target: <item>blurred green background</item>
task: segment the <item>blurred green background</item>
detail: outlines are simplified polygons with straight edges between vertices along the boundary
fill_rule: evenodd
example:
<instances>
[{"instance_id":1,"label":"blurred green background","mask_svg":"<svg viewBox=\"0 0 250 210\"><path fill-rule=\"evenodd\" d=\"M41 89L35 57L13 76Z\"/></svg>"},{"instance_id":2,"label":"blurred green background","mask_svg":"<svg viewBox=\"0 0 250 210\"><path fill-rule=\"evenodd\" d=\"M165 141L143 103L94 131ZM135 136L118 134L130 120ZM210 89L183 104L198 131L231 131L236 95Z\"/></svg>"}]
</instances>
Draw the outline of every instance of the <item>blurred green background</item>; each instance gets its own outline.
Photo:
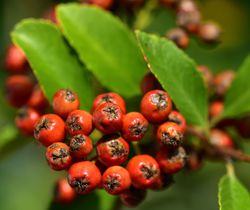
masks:
<instances>
[{"instance_id":1,"label":"blurred green background","mask_svg":"<svg viewBox=\"0 0 250 210\"><path fill-rule=\"evenodd\" d=\"M44 210L49 208L53 193L53 184L57 177L65 175L62 173L51 171L47 165L44 156L44 148L38 145L31 139L28 140L16 132L13 122L15 111L7 105L4 99L4 94L3 85L6 74L3 69L0 73L0 183L0 210ZM213 20L219 23L223 30L222 43L215 47L209 47L200 43L197 39L192 39L191 45L186 51L197 63L207 65L215 72L227 69L234 69L236 70L250 51L250 1L246 0L198 0L205 21L206 20ZM217 198L217 192L218 182L220 178L225 172L225 166L221 163L215 163L207 162L201 170L194 172L184 171L177 175L175 181L177 182L170 188L163 192L149 193L146 201L137 209L152 209L159 210L163 209L186 210L213 210L218 209ZM1 0L0 5L0 28L1 32L0 41L0 56L2 62L6 47L10 44L10 40L9 34L15 24L22 19L28 17L40 17L52 2L48 0ZM174 26L174 20L173 15L170 11L163 9L158 9L152 13L152 19L145 29L145 31L156 33L163 35L166 30ZM236 172L240 180L250 189L250 166L244 163L236 163ZM250 144L246 141L242 143L245 150L250 153ZM84 209L84 203L81 208Z\"/></svg>"}]
</instances>

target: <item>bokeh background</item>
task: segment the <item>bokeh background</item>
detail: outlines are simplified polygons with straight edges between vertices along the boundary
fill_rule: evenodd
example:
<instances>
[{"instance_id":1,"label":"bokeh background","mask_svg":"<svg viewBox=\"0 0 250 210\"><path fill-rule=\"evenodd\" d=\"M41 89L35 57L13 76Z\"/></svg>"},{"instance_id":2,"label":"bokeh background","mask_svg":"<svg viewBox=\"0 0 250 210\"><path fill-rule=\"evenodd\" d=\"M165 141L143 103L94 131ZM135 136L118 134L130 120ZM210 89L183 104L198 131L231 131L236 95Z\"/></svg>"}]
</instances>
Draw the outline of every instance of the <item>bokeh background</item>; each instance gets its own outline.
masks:
<instances>
[{"instance_id":1,"label":"bokeh background","mask_svg":"<svg viewBox=\"0 0 250 210\"><path fill-rule=\"evenodd\" d=\"M39 210L54 209L50 207L53 194L53 185L56 179L65 174L52 171L47 166L44 156L44 148L35 143L33 139L28 139L19 134L15 128L13 121L16 110L12 109L6 102L4 98L4 90L3 86L6 75L5 71L1 67L0 76L0 210ZM232 69L237 70L238 68L250 51L250 1L246 0L198 0L204 19L205 20L213 20L219 23L223 29L222 43L217 46L209 47L200 43L197 39L192 39L191 46L185 51L199 64L203 64L209 66L215 73L227 69ZM146 201L137 209L152 210L150 209L161 210L165 209L174 210L214 210L218 209L217 199L218 189L218 182L220 178L225 172L225 167L223 163L211 162L206 162L201 170L193 172L188 171L184 171L176 176L175 183L171 188L161 192L153 193L149 193ZM24 18L31 17L40 17L46 9L50 6L52 2L48 0L0 0L0 55L2 64L5 51L10 42L10 33L16 23ZM153 14L153 20L146 26L145 31L156 33L163 35L165 31L175 25L173 14L169 11L165 9L157 9ZM242 183L250 190L250 165L243 163L236 163L236 173ZM237 139L241 144L243 148L246 152L250 153L250 141ZM84 203L80 209L84 209ZM89 202L96 202L92 200Z\"/></svg>"}]
</instances>

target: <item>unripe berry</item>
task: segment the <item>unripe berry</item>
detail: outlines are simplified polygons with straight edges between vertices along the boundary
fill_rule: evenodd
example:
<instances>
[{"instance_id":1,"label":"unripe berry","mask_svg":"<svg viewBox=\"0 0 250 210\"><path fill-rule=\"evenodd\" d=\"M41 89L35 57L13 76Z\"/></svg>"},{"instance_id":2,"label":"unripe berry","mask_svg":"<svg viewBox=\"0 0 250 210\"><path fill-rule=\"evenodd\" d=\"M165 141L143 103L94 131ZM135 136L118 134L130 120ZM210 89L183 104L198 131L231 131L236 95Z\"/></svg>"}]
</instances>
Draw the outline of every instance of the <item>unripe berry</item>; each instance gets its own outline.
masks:
<instances>
[{"instance_id":1,"label":"unripe berry","mask_svg":"<svg viewBox=\"0 0 250 210\"><path fill-rule=\"evenodd\" d=\"M80 105L79 99L77 94L74 92L68 89L59 89L54 95L52 104L54 112L63 118L67 118L68 114L73 111L79 109Z\"/></svg>"},{"instance_id":2,"label":"unripe berry","mask_svg":"<svg viewBox=\"0 0 250 210\"><path fill-rule=\"evenodd\" d=\"M156 157L157 162L158 162L162 172L169 174L173 174L178 172L184 167L186 159L186 153L183 147L180 147L174 150L169 149L163 146L157 154Z\"/></svg>"},{"instance_id":3,"label":"unripe berry","mask_svg":"<svg viewBox=\"0 0 250 210\"><path fill-rule=\"evenodd\" d=\"M20 129L22 133L29 136L33 136L34 128L36 124L40 117L40 114L35 110L31 108L25 107L24 107L19 110L15 119L16 126Z\"/></svg>"},{"instance_id":4,"label":"unripe berry","mask_svg":"<svg viewBox=\"0 0 250 210\"><path fill-rule=\"evenodd\" d=\"M92 142L91 139L83 134L78 134L74 136L70 139L70 152L73 157L77 159L83 159L87 157L91 152L93 148Z\"/></svg>"},{"instance_id":5,"label":"unripe berry","mask_svg":"<svg viewBox=\"0 0 250 210\"><path fill-rule=\"evenodd\" d=\"M217 129L212 129L210 135L210 143L214 145L214 146L227 148L232 148L234 147L234 143L230 136L225 132L221 130Z\"/></svg>"},{"instance_id":6,"label":"unripe berry","mask_svg":"<svg viewBox=\"0 0 250 210\"><path fill-rule=\"evenodd\" d=\"M27 103L28 106L33 108L40 112L43 112L49 105L49 103L40 87L38 86L36 86L33 90L29 99Z\"/></svg>"},{"instance_id":7,"label":"unripe berry","mask_svg":"<svg viewBox=\"0 0 250 210\"><path fill-rule=\"evenodd\" d=\"M79 134L89 135L93 130L92 115L85 111L81 110L77 110L70 112L65 123L66 129L69 135L73 136Z\"/></svg>"},{"instance_id":8,"label":"unripe berry","mask_svg":"<svg viewBox=\"0 0 250 210\"><path fill-rule=\"evenodd\" d=\"M102 138L97 142L96 151L98 156L98 160L102 163L107 166L110 166L119 165L123 163L127 160L129 153L129 146L127 142L121 137L120 137L117 135L108 135L110 136L105 136Z\"/></svg>"},{"instance_id":9,"label":"unripe berry","mask_svg":"<svg viewBox=\"0 0 250 210\"><path fill-rule=\"evenodd\" d=\"M169 115L168 117L168 121L176 123L180 128L182 133L185 133L187 126L186 121L182 114L181 113L174 110L172 110Z\"/></svg>"},{"instance_id":10,"label":"unripe berry","mask_svg":"<svg viewBox=\"0 0 250 210\"><path fill-rule=\"evenodd\" d=\"M101 94L97 96L94 100L92 108L92 112L94 112L97 108L99 105L107 103L112 103L118 105L124 114L126 113L126 107L125 102L121 96L116 93L112 92L108 92L108 93Z\"/></svg>"},{"instance_id":11,"label":"unripe berry","mask_svg":"<svg viewBox=\"0 0 250 210\"><path fill-rule=\"evenodd\" d=\"M135 207L139 205L146 197L147 191L142 189L138 189L132 186L132 187L124 192L120 195L121 202L126 206L131 207Z\"/></svg>"},{"instance_id":12,"label":"unripe berry","mask_svg":"<svg viewBox=\"0 0 250 210\"><path fill-rule=\"evenodd\" d=\"M232 82L235 77L235 72L231 70L226 71L222 72L215 76L214 81L215 92L218 96L223 97L230 87Z\"/></svg>"},{"instance_id":13,"label":"unripe berry","mask_svg":"<svg viewBox=\"0 0 250 210\"><path fill-rule=\"evenodd\" d=\"M164 91L160 90L153 90L148 92L143 96L143 97L141 101L140 108L141 112L148 121L152 123L160 123L166 120L168 116L168 115L172 109L172 102L169 95Z\"/></svg>"},{"instance_id":14,"label":"unripe berry","mask_svg":"<svg viewBox=\"0 0 250 210\"><path fill-rule=\"evenodd\" d=\"M113 3L113 0L81 0L82 3L91 4L92 4L99 7L103 9L110 9Z\"/></svg>"},{"instance_id":15,"label":"unripe berry","mask_svg":"<svg viewBox=\"0 0 250 210\"><path fill-rule=\"evenodd\" d=\"M137 155L130 159L127 165L127 169L130 175L132 182L133 186L137 188L144 189L151 187L157 180L160 174L160 170L158 164L154 158L148 155Z\"/></svg>"},{"instance_id":16,"label":"unripe berry","mask_svg":"<svg viewBox=\"0 0 250 210\"><path fill-rule=\"evenodd\" d=\"M54 198L55 202L62 204L69 204L73 202L76 197L76 193L74 189L69 185L67 179L61 178L56 183L54 191Z\"/></svg>"},{"instance_id":17,"label":"unripe berry","mask_svg":"<svg viewBox=\"0 0 250 210\"><path fill-rule=\"evenodd\" d=\"M18 47L14 45L11 45L8 49L6 54L5 61L5 66L6 70L7 70L11 73L22 73L26 71L28 67L28 63L25 55L22 50Z\"/></svg>"},{"instance_id":18,"label":"unripe berry","mask_svg":"<svg viewBox=\"0 0 250 210\"><path fill-rule=\"evenodd\" d=\"M93 114L93 122L96 128L105 134L109 134L117 132L121 130L122 128L123 115L122 111L118 105L111 103L104 103L97 107Z\"/></svg>"},{"instance_id":19,"label":"unripe berry","mask_svg":"<svg viewBox=\"0 0 250 210\"><path fill-rule=\"evenodd\" d=\"M124 168L120 166L111 166L113 167L109 167L104 173L102 177L102 184L104 188L109 194L116 195L120 194L129 188L131 184L131 181L130 176L127 170Z\"/></svg>"},{"instance_id":20,"label":"unripe berry","mask_svg":"<svg viewBox=\"0 0 250 210\"><path fill-rule=\"evenodd\" d=\"M77 193L82 194L87 194L91 192L96 188L97 188L101 181L101 174L99 170L95 165L95 164L89 161L83 161L81 162L75 163L69 168L68 173L68 181L71 187L74 188Z\"/></svg>"},{"instance_id":21,"label":"unripe berry","mask_svg":"<svg viewBox=\"0 0 250 210\"><path fill-rule=\"evenodd\" d=\"M54 143L47 148L46 154L46 158L48 163L51 168L58 171L68 169L70 166L72 162L72 158L70 155L70 148L66 144L59 142L55 142L57 143Z\"/></svg>"},{"instance_id":22,"label":"unripe berry","mask_svg":"<svg viewBox=\"0 0 250 210\"><path fill-rule=\"evenodd\" d=\"M188 35L183 29L179 28L175 28L170 30L166 33L166 37L170 40L174 42L178 47L183 49L187 47L188 47L189 43L189 39Z\"/></svg>"},{"instance_id":23,"label":"unripe berry","mask_svg":"<svg viewBox=\"0 0 250 210\"><path fill-rule=\"evenodd\" d=\"M5 88L7 100L11 105L18 108L26 104L32 92L33 86L33 82L30 77L29 77L25 75L14 75L9 77L8 77L6 81L5 82Z\"/></svg>"},{"instance_id":24,"label":"unripe berry","mask_svg":"<svg viewBox=\"0 0 250 210\"><path fill-rule=\"evenodd\" d=\"M222 112L224 108L224 103L221 101L215 101L211 103L209 107L209 114L210 118L214 118L219 116Z\"/></svg>"},{"instance_id":25,"label":"unripe berry","mask_svg":"<svg viewBox=\"0 0 250 210\"><path fill-rule=\"evenodd\" d=\"M220 28L215 24L210 22L202 24L201 24L199 28L198 34L202 41L206 42L207 43L217 43L219 40L221 33Z\"/></svg>"},{"instance_id":26,"label":"unripe berry","mask_svg":"<svg viewBox=\"0 0 250 210\"><path fill-rule=\"evenodd\" d=\"M213 86L213 74L211 70L212 69L210 69L206 66L202 65L198 65L200 66L197 66L197 70L202 74L202 77L206 87L211 91L211 90Z\"/></svg>"},{"instance_id":27,"label":"unripe berry","mask_svg":"<svg viewBox=\"0 0 250 210\"><path fill-rule=\"evenodd\" d=\"M166 122L158 127L157 132L157 139L160 144L165 146L173 148L177 147L182 144L183 138L183 132L180 126L178 126L178 124L171 122Z\"/></svg>"},{"instance_id":28,"label":"unripe berry","mask_svg":"<svg viewBox=\"0 0 250 210\"><path fill-rule=\"evenodd\" d=\"M146 74L142 80L140 85L141 89L141 91L144 95L145 94L150 91L153 90L158 89L162 89L162 88L159 82L154 75L150 72Z\"/></svg>"},{"instance_id":29,"label":"unripe berry","mask_svg":"<svg viewBox=\"0 0 250 210\"><path fill-rule=\"evenodd\" d=\"M65 127L64 122L58 115L52 114L45 114L47 115L43 115L35 125L34 134L35 139L36 139L45 146L48 146L56 142L60 142L64 141L65 133Z\"/></svg>"},{"instance_id":30,"label":"unripe berry","mask_svg":"<svg viewBox=\"0 0 250 210\"><path fill-rule=\"evenodd\" d=\"M148 122L144 117L143 115L137 112L130 112L123 117L123 121L122 134L123 138L127 140L128 141L137 141L141 140L144 136L147 130L148 126Z\"/></svg>"}]
</instances>

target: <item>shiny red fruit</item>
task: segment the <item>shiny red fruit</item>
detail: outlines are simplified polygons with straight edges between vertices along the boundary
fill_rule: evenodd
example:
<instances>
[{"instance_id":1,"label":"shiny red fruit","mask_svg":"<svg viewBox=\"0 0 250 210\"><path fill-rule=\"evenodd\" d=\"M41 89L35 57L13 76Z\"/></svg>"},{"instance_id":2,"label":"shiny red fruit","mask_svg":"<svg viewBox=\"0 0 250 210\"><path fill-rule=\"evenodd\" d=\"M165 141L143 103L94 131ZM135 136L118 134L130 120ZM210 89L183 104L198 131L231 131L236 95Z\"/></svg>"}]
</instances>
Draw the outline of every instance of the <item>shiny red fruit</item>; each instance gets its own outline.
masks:
<instances>
[{"instance_id":1,"label":"shiny red fruit","mask_svg":"<svg viewBox=\"0 0 250 210\"><path fill-rule=\"evenodd\" d=\"M72 203L75 199L76 197L76 193L74 189L69 185L67 179L61 178L56 183L54 191L54 198L55 202L62 204L68 204Z\"/></svg>"},{"instance_id":2,"label":"shiny red fruit","mask_svg":"<svg viewBox=\"0 0 250 210\"><path fill-rule=\"evenodd\" d=\"M169 115L168 117L168 121L176 123L181 129L182 133L185 133L187 126L187 125L186 121L184 117L180 112L173 110L172 110Z\"/></svg>"},{"instance_id":3,"label":"shiny red fruit","mask_svg":"<svg viewBox=\"0 0 250 210\"><path fill-rule=\"evenodd\" d=\"M33 90L29 99L27 103L28 106L33 108L41 112L43 112L49 105L49 103L43 92L39 86L35 86Z\"/></svg>"},{"instance_id":4,"label":"shiny red fruit","mask_svg":"<svg viewBox=\"0 0 250 210\"><path fill-rule=\"evenodd\" d=\"M146 74L141 82L140 87L141 87L141 91L144 95L145 94L148 92L152 90L158 89L162 89L162 88L159 82L154 75L150 72Z\"/></svg>"},{"instance_id":5,"label":"shiny red fruit","mask_svg":"<svg viewBox=\"0 0 250 210\"><path fill-rule=\"evenodd\" d=\"M221 101L215 101L211 103L209 107L209 114L210 118L214 118L219 116L222 112L224 108L224 103Z\"/></svg>"},{"instance_id":6,"label":"shiny red fruit","mask_svg":"<svg viewBox=\"0 0 250 210\"><path fill-rule=\"evenodd\" d=\"M232 148L234 147L234 143L230 136L225 132L221 130L217 129L212 129L210 135L210 143L214 145L215 146L227 148Z\"/></svg>"}]
</instances>

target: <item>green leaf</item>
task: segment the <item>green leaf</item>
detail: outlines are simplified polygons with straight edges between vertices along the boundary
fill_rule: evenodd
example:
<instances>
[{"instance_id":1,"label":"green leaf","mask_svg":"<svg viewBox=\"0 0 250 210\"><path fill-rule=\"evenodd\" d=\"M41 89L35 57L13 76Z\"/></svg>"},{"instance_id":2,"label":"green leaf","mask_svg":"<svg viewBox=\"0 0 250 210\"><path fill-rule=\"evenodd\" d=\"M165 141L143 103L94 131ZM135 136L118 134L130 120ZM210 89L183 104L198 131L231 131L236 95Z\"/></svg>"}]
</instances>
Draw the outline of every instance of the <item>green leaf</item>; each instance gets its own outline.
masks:
<instances>
[{"instance_id":1,"label":"green leaf","mask_svg":"<svg viewBox=\"0 0 250 210\"><path fill-rule=\"evenodd\" d=\"M230 88L225 97L224 110L223 114L222 112L222 117L233 117L238 116L247 112L250 112L250 85L249 81L250 69L250 55L249 55L244 62L240 68Z\"/></svg>"},{"instance_id":2,"label":"green leaf","mask_svg":"<svg viewBox=\"0 0 250 210\"><path fill-rule=\"evenodd\" d=\"M49 99L51 100L54 93L61 88L69 88L75 90L80 96L82 108L86 109L90 109L92 100L94 97L94 93L85 68L80 64L70 50L70 49L65 42L59 30L52 24L48 22L29 19L23 21L16 26L12 34L12 39L17 45L23 49L39 82Z\"/></svg>"},{"instance_id":3,"label":"green leaf","mask_svg":"<svg viewBox=\"0 0 250 210\"><path fill-rule=\"evenodd\" d=\"M200 125L205 127L207 126L208 102L207 92L204 86L202 78L200 74L196 69L195 63L172 43L164 38L160 38L154 35L150 35L143 32L137 31L137 36L139 44L144 55L147 59L149 68L157 78L160 82L165 90L168 91L173 100L177 107L182 113L190 124Z\"/></svg>"},{"instance_id":4,"label":"green leaf","mask_svg":"<svg viewBox=\"0 0 250 210\"><path fill-rule=\"evenodd\" d=\"M250 208L250 197L248 192L245 188L234 175L225 175L225 176L221 178L219 185L219 202L220 210L249 210Z\"/></svg>"},{"instance_id":5,"label":"green leaf","mask_svg":"<svg viewBox=\"0 0 250 210\"><path fill-rule=\"evenodd\" d=\"M57 12L59 20L65 34L71 45L75 48L79 55L81 60L85 63L89 70L93 72L94 74L103 85L111 90L119 93L126 97L129 97L140 93L139 85L146 69L146 66L141 55L135 39L131 32L116 18L109 13L95 7L83 6L74 4L65 5L59 6Z\"/></svg>"}]
</instances>

